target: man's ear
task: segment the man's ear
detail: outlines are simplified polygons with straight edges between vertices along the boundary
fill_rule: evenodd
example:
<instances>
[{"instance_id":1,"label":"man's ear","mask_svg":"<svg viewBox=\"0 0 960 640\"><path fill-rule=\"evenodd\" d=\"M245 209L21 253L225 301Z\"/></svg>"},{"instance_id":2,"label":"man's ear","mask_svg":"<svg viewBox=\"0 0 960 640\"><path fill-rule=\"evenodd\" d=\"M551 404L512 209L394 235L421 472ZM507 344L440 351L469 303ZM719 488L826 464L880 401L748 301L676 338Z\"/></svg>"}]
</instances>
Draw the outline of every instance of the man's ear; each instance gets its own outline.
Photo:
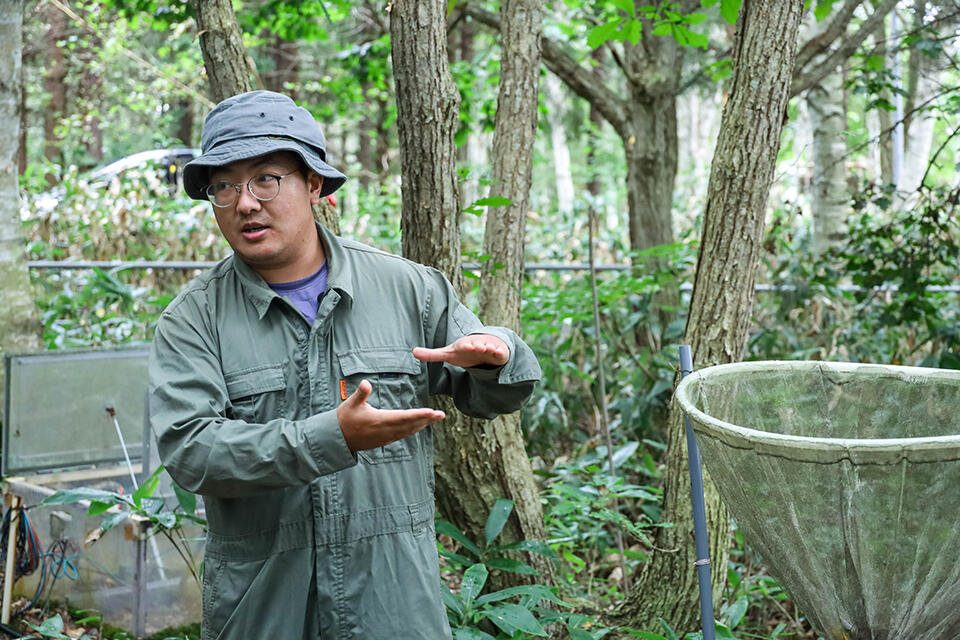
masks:
<instances>
[{"instance_id":1,"label":"man's ear","mask_svg":"<svg viewBox=\"0 0 960 640\"><path fill-rule=\"evenodd\" d=\"M306 183L309 191L311 204L314 205L319 203L323 181L323 177L314 171L310 171L306 179Z\"/></svg>"}]
</instances>

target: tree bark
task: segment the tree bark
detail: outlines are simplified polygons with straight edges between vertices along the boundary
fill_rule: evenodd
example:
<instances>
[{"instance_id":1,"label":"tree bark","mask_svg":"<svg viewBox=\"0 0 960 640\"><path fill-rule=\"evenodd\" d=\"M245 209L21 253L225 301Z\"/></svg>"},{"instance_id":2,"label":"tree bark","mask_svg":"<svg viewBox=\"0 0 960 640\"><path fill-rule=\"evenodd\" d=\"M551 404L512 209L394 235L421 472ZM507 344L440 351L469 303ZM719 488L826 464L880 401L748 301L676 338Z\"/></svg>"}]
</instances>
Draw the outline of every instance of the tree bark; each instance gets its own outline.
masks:
<instances>
[{"instance_id":1,"label":"tree bark","mask_svg":"<svg viewBox=\"0 0 960 640\"><path fill-rule=\"evenodd\" d=\"M190 0L194 9L202 54L207 75L208 94L214 102L219 102L231 96L252 90L251 74L252 66L244 46L241 32L230 0Z\"/></svg>"},{"instance_id":2,"label":"tree bark","mask_svg":"<svg viewBox=\"0 0 960 640\"><path fill-rule=\"evenodd\" d=\"M537 128L542 0L503 0L501 7L502 23L500 83L492 148L493 161L490 194L508 198L513 204L487 209L483 253L490 258L483 263L479 297L480 314L486 322L520 331L521 294L524 274L525 228L532 174L532 157ZM497 442L497 447L485 466L485 483L492 487L502 487L506 497L514 500L516 517L506 535L507 540L546 540L546 534L539 492L525 448L520 425L520 413L516 412L478 425L458 447L462 452L478 449L486 442ZM553 583L553 567L543 556L530 556L531 563L540 571L539 582ZM504 587L523 582L525 578L518 574L495 575L495 586ZM471 490L467 482L451 488L456 495ZM474 524L475 536L483 531Z\"/></svg>"},{"instance_id":3,"label":"tree bark","mask_svg":"<svg viewBox=\"0 0 960 640\"><path fill-rule=\"evenodd\" d=\"M697 368L740 360L750 324L756 274L769 189L772 183L789 94L803 0L775 2L744 0L740 10L733 54L733 76L730 97L724 109L712 166L696 275L684 341L692 346ZM681 412L673 410L670 422L664 488L663 520L674 523L673 527L660 529L655 540L656 549L640 571L638 581L619 612L618 622L632 628L654 630L662 616L679 635L698 627L699 615L689 480ZM718 600L726 580L729 528L727 514L711 482L705 484L714 599Z\"/></svg>"},{"instance_id":4,"label":"tree bark","mask_svg":"<svg viewBox=\"0 0 960 640\"><path fill-rule=\"evenodd\" d=\"M813 159L812 202L812 215L814 223L813 250L820 254L843 240L849 195L847 188L845 160L847 153L846 138L847 120L843 69L839 66L810 87L804 96L811 127ZM813 22L805 29L810 35L804 46L798 53L798 58L815 42L827 34L834 40L832 31L838 23L836 17L833 21ZM851 18L844 13L851 5L855 6L859 3L848 0L839 17L847 21ZM817 59L813 56L810 63L815 63Z\"/></svg>"},{"instance_id":5,"label":"tree bark","mask_svg":"<svg viewBox=\"0 0 960 640\"><path fill-rule=\"evenodd\" d=\"M294 100L298 98L296 88L299 83L300 62L299 57L299 48L298 43L286 40L279 36L275 36L270 54L274 67L270 74L265 74L265 84L267 89L288 95Z\"/></svg>"},{"instance_id":6,"label":"tree bark","mask_svg":"<svg viewBox=\"0 0 960 640\"><path fill-rule=\"evenodd\" d=\"M18 149L22 80L21 57L24 0L0 0L0 120L8 125L7 133L0 137L0 354L12 351L31 351L41 348L41 328L29 280L24 239L22 233L19 206L18 171ZM0 366L0 405L3 401L4 373Z\"/></svg>"},{"instance_id":7,"label":"tree bark","mask_svg":"<svg viewBox=\"0 0 960 640\"><path fill-rule=\"evenodd\" d=\"M445 5L441 0L400 0L393 3L390 16L391 42L397 105L397 122L402 174L402 207L401 226L403 255L417 262L435 267L447 275L457 291L462 291L459 230L456 221L460 206L457 195L454 134L457 126L460 97L449 71L446 50Z\"/></svg>"},{"instance_id":8,"label":"tree bark","mask_svg":"<svg viewBox=\"0 0 960 640\"><path fill-rule=\"evenodd\" d=\"M46 8L48 27L45 37L45 45L48 71L44 77L44 90L50 97L44 115L44 155L50 162L59 162L61 157L60 142L56 129L66 110L66 59L59 43L67 38L67 18L55 5L48 4Z\"/></svg>"},{"instance_id":9,"label":"tree bark","mask_svg":"<svg viewBox=\"0 0 960 640\"><path fill-rule=\"evenodd\" d=\"M458 121L459 93L450 76L446 52L445 3L441 0L398 0L391 10L391 40L397 101L402 179L402 240L404 256L443 271L459 291L462 283L457 215L458 211L454 135ZM449 413L442 426L433 430L437 460L435 470L437 506L441 513L473 539L482 541L486 517L497 498L514 499L515 509L502 535L507 539L543 539L543 530L539 496L517 424L500 419L490 422L468 419L456 413L448 399L436 398L435 403ZM521 130L501 133L502 143L508 147L518 142L504 137L508 134L531 140L536 114L531 115L526 99L536 94L536 63L528 63L534 51L527 49L524 58L512 66L505 51L502 83L509 99L499 107L524 120L513 123ZM531 169L519 167L498 169L504 172L495 188L510 188L515 205L503 212L503 222L521 233ZM512 262L522 264L522 236L511 239L510 246L491 249ZM519 314L519 297L513 291L510 298L499 298L512 316ZM516 28L529 30L540 15L527 9ZM510 286L493 279L486 287L511 286L521 269L505 269ZM493 576L493 584L513 581L511 576ZM519 7L528 7L532 0L508 0L505 6L517 1ZM486 321L508 321L494 315ZM486 304L492 314L492 303Z\"/></svg>"},{"instance_id":10,"label":"tree bark","mask_svg":"<svg viewBox=\"0 0 960 640\"><path fill-rule=\"evenodd\" d=\"M618 134L624 147L627 165L628 210L631 248L638 251L673 242L672 221L672 194L677 162L676 96L680 89L683 49L672 38L644 36L638 45L625 44L623 64L628 96L621 97L609 89L609 84L588 69L574 61L557 43L548 37L542 37L542 55L547 68L557 75L575 93L588 101L611 125ZM501 19L471 2L466 8L470 16L493 29L501 29ZM688 12L700 3L687 1L679 8L679 12Z\"/></svg>"}]
</instances>

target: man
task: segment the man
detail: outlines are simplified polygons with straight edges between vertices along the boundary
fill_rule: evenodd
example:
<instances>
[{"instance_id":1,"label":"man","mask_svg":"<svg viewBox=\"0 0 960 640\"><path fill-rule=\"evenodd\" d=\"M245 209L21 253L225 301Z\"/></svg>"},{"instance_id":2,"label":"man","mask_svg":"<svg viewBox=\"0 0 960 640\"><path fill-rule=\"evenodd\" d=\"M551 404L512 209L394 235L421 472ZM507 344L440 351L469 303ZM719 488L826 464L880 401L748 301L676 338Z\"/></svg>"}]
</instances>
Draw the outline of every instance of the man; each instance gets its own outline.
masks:
<instances>
[{"instance_id":1,"label":"man","mask_svg":"<svg viewBox=\"0 0 960 640\"><path fill-rule=\"evenodd\" d=\"M432 424L445 415L426 406L428 394L450 393L463 413L486 418L519 409L541 374L531 350L510 329L486 327L459 302L451 286L438 271L333 235L313 221L311 206L343 184L345 176L325 162L324 139L315 120L287 96L257 90L222 101L205 119L201 155L184 167L184 189L194 199L210 199L220 229L235 253L194 281L169 305L158 322L150 363L150 415L162 461L177 484L204 497L209 529L203 571L203 639L437 640L451 637L441 598L434 527Z\"/></svg>"}]
</instances>

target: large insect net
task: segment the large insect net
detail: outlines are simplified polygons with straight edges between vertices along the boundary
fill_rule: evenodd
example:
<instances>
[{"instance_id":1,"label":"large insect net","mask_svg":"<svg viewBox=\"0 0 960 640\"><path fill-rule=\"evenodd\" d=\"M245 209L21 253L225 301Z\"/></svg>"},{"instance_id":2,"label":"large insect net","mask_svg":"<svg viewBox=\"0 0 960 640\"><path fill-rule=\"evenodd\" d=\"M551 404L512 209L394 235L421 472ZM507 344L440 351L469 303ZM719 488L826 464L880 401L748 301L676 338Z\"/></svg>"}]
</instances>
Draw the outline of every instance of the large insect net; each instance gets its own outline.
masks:
<instances>
[{"instance_id":1,"label":"large insect net","mask_svg":"<svg viewBox=\"0 0 960 640\"><path fill-rule=\"evenodd\" d=\"M952 640L960 637L960 371L829 362L753 362L711 367L691 374L679 385L675 397L692 422L705 466L745 538L820 633L828 639L873 640Z\"/></svg>"}]
</instances>

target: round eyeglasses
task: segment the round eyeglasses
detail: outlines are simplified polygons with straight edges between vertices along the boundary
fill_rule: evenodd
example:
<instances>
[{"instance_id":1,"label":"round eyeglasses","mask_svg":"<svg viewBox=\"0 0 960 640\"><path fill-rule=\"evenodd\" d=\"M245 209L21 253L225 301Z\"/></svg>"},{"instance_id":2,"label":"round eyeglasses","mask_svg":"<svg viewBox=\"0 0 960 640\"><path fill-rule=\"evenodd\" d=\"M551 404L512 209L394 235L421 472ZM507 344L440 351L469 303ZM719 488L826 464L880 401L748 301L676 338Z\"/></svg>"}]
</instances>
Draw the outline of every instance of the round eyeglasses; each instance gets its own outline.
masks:
<instances>
[{"instance_id":1,"label":"round eyeglasses","mask_svg":"<svg viewBox=\"0 0 960 640\"><path fill-rule=\"evenodd\" d=\"M279 193L281 179L299 171L295 169L286 174L278 175L266 173L254 176L245 183L247 189L258 201L269 201L277 197ZM238 201L243 183L231 183L224 180L208 185L205 191L207 197L214 206L222 208L232 206Z\"/></svg>"}]
</instances>

